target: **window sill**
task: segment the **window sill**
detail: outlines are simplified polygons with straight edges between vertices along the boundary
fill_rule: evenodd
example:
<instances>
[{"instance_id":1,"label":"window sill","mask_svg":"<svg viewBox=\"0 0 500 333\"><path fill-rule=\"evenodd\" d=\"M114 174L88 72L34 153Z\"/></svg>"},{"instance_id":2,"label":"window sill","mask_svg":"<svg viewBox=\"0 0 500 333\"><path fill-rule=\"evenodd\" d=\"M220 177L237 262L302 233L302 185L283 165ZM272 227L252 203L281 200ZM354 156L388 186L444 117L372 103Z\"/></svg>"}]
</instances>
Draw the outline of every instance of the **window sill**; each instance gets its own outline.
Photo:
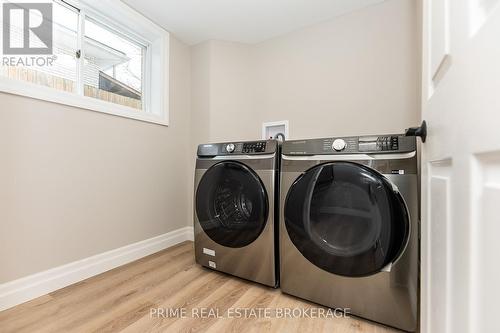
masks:
<instances>
[{"instance_id":1,"label":"window sill","mask_svg":"<svg viewBox=\"0 0 500 333\"><path fill-rule=\"evenodd\" d=\"M129 107L111 103L90 97L78 95L74 93L57 90L53 88L38 85L4 77L0 77L0 92L18 95L36 99L69 106L103 113L156 124L168 126L168 117L163 117L140 110Z\"/></svg>"}]
</instances>

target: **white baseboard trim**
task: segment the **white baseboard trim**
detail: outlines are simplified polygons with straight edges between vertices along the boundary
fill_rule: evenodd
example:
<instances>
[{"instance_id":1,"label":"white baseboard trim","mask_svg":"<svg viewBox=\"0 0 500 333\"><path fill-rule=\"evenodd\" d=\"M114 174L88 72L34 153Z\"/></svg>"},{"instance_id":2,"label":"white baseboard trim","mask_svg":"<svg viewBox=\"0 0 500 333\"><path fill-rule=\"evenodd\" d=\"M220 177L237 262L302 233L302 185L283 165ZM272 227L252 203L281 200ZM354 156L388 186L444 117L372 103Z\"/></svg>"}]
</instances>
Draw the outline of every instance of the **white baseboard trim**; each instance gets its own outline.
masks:
<instances>
[{"instance_id":1,"label":"white baseboard trim","mask_svg":"<svg viewBox=\"0 0 500 333\"><path fill-rule=\"evenodd\" d=\"M0 311L4 310L75 283L144 257L187 240L194 240L193 227L185 227L164 234L83 259L2 284L0 284Z\"/></svg>"}]
</instances>

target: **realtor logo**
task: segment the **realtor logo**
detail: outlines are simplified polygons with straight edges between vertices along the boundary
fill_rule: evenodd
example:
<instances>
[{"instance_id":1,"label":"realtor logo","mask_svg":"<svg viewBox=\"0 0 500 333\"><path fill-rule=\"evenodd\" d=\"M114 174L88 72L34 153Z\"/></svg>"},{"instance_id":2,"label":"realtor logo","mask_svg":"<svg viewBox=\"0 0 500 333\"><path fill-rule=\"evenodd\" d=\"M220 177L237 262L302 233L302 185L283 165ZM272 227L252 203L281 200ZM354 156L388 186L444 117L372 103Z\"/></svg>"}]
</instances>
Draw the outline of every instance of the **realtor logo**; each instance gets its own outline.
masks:
<instances>
[{"instance_id":1,"label":"realtor logo","mask_svg":"<svg viewBox=\"0 0 500 333\"><path fill-rule=\"evenodd\" d=\"M3 53L10 55L45 55L53 53L53 12L52 3L3 3Z\"/></svg>"}]
</instances>

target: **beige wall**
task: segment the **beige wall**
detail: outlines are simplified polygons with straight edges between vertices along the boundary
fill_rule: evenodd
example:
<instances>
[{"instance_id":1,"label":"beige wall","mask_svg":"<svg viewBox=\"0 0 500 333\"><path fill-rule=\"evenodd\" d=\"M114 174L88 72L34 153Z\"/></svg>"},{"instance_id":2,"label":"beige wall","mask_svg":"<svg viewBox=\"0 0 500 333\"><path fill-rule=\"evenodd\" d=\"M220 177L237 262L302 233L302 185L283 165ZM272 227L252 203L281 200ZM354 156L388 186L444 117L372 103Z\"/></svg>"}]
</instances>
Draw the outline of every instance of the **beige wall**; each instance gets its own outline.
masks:
<instances>
[{"instance_id":1,"label":"beige wall","mask_svg":"<svg viewBox=\"0 0 500 333\"><path fill-rule=\"evenodd\" d=\"M255 126L260 126L254 116L254 91L255 87L253 46L239 43L219 41L207 41L192 47L192 127L192 142L201 143L208 139L214 141L240 138L244 136L254 137ZM223 131L220 126L225 124L233 124L237 126L224 126ZM238 126L243 123L249 126Z\"/></svg>"},{"instance_id":2,"label":"beige wall","mask_svg":"<svg viewBox=\"0 0 500 333\"><path fill-rule=\"evenodd\" d=\"M188 204L185 199L188 195L187 183L192 173L185 167L189 163L190 89L190 48L171 37L170 54L170 120L171 126L167 127L7 94L0 94L0 159L0 283L11 280L171 231L187 225Z\"/></svg>"},{"instance_id":3,"label":"beige wall","mask_svg":"<svg viewBox=\"0 0 500 333\"><path fill-rule=\"evenodd\" d=\"M198 142L205 142L209 138L210 94L210 44L206 43L202 43L191 48L191 103L189 139L189 161L187 168L191 175L187 184L188 194L187 199L188 209L187 213L188 219L187 224L192 225L194 211L193 206L194 173L195 165L196 150Z\"/></svg>"},{"instance_id":4,"label":"beige wall","mask_svg":"<svg viewBox=\"0 0 500 333\"><path fill-rule=\"evenodd\" d=\"M296 138L402 132L404 128L415 125L418 119L419 61L416 0L389 0L308 28L304 29L254 45L212 41L204 43L192 49L192 70L205 73L204 110L198 110L198 118L204 113L209 114L205 132L195 142L253 139L260 139L262 122L281 120L290 120L290 138ZM199 95L198 88L193 85L193 104Z\"/></svg>"},{"instance_id":5,"label":"beige wall","mask_svg":"<svg viewBox=\"0 0 500 333\"><path fill-rule=\"evenodd\" d=\"M192 139L193 147L200 143L247 138L255 138L255 128L260 126L255 116L254 103L255 78L254 73L254 46L240 43L217 41L207 41L191 47L192 89Z\"/></svg>"},{"instance_id":6,"label":"beige wall","mask_svg":"<svg viewBox=\"0 0 500 333\"><path fill-rule=\"evenodd\" d=\"M254 72L255 68L253 52L254 47L250 45L218 41L211 41L211 64L210 109L210 141L218 141L231 140L241 138L255 138L255 129L260 126L259 119L255 117L255 110L254 106L255 98L255 81Z\"/></svg>"}]
</instances>

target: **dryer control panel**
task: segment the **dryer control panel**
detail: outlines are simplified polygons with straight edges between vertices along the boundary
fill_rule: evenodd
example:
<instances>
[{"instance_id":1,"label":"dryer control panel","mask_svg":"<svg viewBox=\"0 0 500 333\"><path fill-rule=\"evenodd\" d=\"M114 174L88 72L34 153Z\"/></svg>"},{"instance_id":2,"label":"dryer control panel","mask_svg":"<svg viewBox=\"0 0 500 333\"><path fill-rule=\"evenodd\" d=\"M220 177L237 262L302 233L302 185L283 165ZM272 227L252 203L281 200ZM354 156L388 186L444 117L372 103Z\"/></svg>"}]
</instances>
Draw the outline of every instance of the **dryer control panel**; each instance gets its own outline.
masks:
<instances>
[{"instance_id":1,"label":"dryer control panel","mask_svg":"<svg viewBox=\"0 0 500 333\"><path fill-rule=\"evenodd\" d=\"M260 141L236 142L219 143L209 144L202 144L198 146L198 150L197 155L201 157L209 157L225 155L248 155L271 154L277 152L278 146L278 142L275 140L262 140Z\"/></svg>"},{"instance_id":2,"label":"dryer control panel","mask_svg":"<svg viewBox=\"0 0 500 333\"><path fill-rule=\"evenodd\" d=\"M281 152L285 155L329 155L333 154L380 153L400 153L416 151L416 141L415 137L400 135L383 135L379 136L340 137L304 140L285 141Z\"/></svg>"}]
</instances>

